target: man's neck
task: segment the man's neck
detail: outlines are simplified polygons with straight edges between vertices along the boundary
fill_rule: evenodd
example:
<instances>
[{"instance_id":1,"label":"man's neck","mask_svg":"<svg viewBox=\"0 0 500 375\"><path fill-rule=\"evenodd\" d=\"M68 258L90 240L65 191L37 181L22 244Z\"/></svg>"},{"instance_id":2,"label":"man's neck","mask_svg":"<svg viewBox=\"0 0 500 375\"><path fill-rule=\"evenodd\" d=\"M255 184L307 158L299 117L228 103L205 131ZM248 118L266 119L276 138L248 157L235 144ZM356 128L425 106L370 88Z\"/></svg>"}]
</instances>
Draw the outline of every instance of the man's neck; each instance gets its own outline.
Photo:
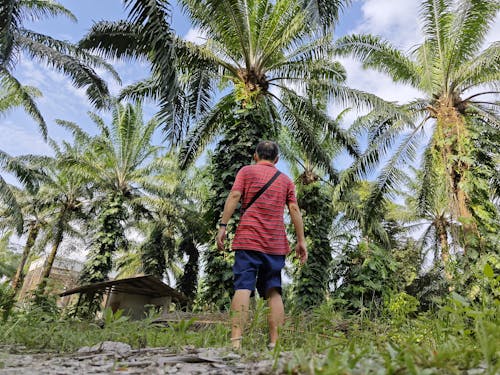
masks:
<instances>
[{"instance_id":1,"label":"man's neck","mask_svg":"<svg viewBox=\"0 0 500 375\"><path fill-rule=\"evenodd\" d=\"M273 164L274 166L274 162L269 160L268 160L261 159L257 161L257 164Z\"/></svg>"}]
</instances>

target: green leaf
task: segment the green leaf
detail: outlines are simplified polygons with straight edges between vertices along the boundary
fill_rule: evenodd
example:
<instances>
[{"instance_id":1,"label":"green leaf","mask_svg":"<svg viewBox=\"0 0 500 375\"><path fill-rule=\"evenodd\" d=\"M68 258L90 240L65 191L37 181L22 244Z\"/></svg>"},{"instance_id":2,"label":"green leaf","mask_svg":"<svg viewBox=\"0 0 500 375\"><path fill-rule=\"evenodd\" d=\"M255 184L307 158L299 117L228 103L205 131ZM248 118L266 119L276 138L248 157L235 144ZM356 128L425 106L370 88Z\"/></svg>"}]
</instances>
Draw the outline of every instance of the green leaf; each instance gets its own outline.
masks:
<instances>
[{"instance_id":1,"label":"green leaf","mask_svg":"<svg viewBox=\"0 0 500 375\"><path fill-rule=\"evenodd\" d=\"M494 272L490 264L488 263L486 263L483 270L483 273L486 277L491 279L494 278Z\"/></svg>"}]
</instances>

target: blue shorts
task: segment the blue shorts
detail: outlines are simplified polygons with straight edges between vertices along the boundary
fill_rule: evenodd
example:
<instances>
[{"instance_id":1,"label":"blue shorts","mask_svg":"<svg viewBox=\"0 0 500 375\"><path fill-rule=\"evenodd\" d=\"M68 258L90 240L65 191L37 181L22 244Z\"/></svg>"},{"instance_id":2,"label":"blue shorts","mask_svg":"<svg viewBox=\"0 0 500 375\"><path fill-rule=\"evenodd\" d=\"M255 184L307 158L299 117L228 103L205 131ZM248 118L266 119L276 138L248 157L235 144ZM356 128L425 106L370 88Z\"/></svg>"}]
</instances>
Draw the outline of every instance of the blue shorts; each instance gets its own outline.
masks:
<instances>
[{"instance_id":1,"label":"blue shorts","mask_svg":"<svg viewBox=\"0 0 500 375\"><path fill-rule=\"evenodd\" d=\"M233 267L234 279L234 290L244 289L254 291L256 287L260 297L267 298L267 291L272 288L276 288L281 295L281 271L285 264L285 255L271 255L257 251L245 250L235 250L235 262Z\"/></svg>"}]
</instances>

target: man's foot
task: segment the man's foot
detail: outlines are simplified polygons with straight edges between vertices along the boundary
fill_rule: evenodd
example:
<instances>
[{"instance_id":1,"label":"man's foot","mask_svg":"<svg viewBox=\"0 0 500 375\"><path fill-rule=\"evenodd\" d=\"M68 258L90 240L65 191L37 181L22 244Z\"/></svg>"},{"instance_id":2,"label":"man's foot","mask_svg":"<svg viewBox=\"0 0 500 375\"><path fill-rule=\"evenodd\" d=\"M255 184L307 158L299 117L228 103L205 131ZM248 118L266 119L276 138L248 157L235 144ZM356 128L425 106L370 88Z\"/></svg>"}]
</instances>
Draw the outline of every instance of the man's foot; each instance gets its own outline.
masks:
<instances>
[{"instance_id":1,"label":"man's foot","mask_svg":"<svg viewBox=\"0 0 500 375\"><path fill-rule=\"evenodd\" d=\"M241 350L241 344L242 338L241 336L239 337L231 338L231 342L232 350L237 351Z\"/></svg>"}]
</instances>

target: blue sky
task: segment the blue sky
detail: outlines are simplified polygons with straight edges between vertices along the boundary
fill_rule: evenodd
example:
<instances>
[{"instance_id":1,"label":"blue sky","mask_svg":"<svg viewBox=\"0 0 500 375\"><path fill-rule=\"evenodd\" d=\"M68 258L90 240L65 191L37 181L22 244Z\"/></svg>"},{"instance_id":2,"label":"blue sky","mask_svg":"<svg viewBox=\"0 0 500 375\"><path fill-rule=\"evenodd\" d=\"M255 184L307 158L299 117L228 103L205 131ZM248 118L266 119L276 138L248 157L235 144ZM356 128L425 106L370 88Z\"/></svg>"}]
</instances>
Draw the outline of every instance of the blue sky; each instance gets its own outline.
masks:
<instances>
[{"instance_id":1,"label":"blue sky","mask_svg":"<svg viewBox=\"0 0 500 375\"><path fill-rule=\"evenodd\" d=\"M53 122L57 118L74 121L91 133L96 131L86 113L92 109L87 102L84 90L74 88L68 78L22 56L19 60L15 73L23 84L36 86L42 91L43 97L38 100L39 106L48 124L49 135L58 141L70 136ZM352 6L345 12L337 29L336 36L354 32L364 32L382 35L404 50L408 50L421 40L417 21L418 17L419 0L355 0ZM54 37L75 42L79 40L88 30L93 22L101 20L115 20L127 17L121 0L64 0L60 2L77 16L79 22L75 23L62 17L26 25L27 27ZM50 153L50 148L43 140L35 123L21 110L15 110L0 118L0 132L7 136L0 138L0 149L13 155L30 153L41 154ZM349 59L342 60L348 72L348 84L352 87L374 93L388 100L399 100L403 102L419 95L413 88L393 84L387 76L371 71L364 71L359 64ZM143 62L115 61L114 65L126 85L148 76L148 65ZM194 41L199 34L174 5L172 14L172 25L177 34ZM500 21L496 23L487 38L489 42L500 39ZM108 75L104 74L113 93L118 93L121 86ZM146 120L155 112L155 106L151 104L145 107ZM333 116L343 109L331 105L330 111ZM346 119L347 124L357 116L354 110ZM156 141L161 143L161 135L157 134Z\"/></svg>"}]
</instances>

